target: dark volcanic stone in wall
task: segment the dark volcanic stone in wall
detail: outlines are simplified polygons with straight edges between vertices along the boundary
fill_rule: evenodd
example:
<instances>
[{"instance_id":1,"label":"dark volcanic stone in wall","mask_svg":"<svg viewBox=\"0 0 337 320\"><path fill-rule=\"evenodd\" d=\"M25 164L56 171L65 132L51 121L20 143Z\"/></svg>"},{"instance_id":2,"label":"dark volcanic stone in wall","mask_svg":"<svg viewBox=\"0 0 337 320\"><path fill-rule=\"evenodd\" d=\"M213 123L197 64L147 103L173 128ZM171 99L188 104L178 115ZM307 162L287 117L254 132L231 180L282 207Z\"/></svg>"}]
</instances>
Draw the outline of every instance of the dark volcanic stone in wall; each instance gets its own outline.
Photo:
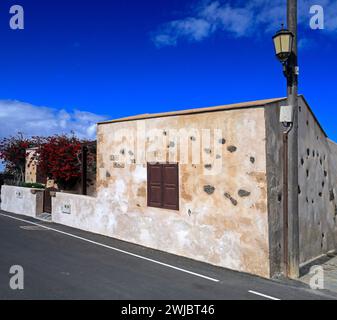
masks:
<instances>
[{"instance_id":1,"label":"dark volcanic stone in wall","mask_svg":"<svg viewBox=\"0 0 337 320\"><path fill-rule=\"evenodd\" d=\"M238 191L238 195L241 197L246 197L250 196L251 192L246 191L246 190L241 189Z\"/></svg>"},{"instance_id":2,"label":"dark volcanic stone in wall","mask_svg":"<svg viewBox=\"0 0 337 320\"><path fill-rule=\"evenodd\" d=\"M219 140L219 143L223 145L226 143L226 140L223 138Z\"/></svg>"},{"instance_id":3,"label":"dark volcanic stone in wall","mask_svg":"<svg viewBox=\"0 0 337 320\"><path fill-rule=\"evenodd\" d=\"M233 198L230 194L226 192L224 195L225 197L229 199L234 206L237 206L238 203L236 199Z\"/></svg>"},{"instance_id":4,"label":"dark volcanic stone in wall","mask_svg":"<svg viewBox=\"0 0 337 320\"><path fill-rule=\"evenodd\" d=\"M215 189L215 187L210 185L206 185L205 187L204 185L204 191L208 194L210 195L214 193Z\"/></svg>"},{"instance_id":5,"label":"dark volcanic stone in wall","mask_svg":"<svg viewBox=\"0 0 337 320\"><path fill-rule=\"evenodd\" d=\"M237 147L232 145L228 147L227 150L232 153L234 153L237 149Z\"/></svg>"},{"instance_id":6,"label":"dark volcanic stone in wall","mask_svg":"<svg viewBox=\"0 0 337 320\"><path fill-rule=\"evenodd\" d=\"M169 148L174 148L175 146L175 142L174 141L170 141L168 147Z\"/></svg>"}]
</instances>

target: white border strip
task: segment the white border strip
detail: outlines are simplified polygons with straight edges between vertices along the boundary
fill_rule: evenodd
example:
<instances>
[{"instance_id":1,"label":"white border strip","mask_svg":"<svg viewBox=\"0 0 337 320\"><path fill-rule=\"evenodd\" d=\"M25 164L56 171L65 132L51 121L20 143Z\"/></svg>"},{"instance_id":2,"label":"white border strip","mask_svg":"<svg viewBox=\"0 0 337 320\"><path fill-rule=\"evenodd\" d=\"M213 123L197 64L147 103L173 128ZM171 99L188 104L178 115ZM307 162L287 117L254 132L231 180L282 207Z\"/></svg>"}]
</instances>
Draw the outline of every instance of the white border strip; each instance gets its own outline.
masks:
<instances>
[{"instance_id":1,"label":"white border strip","mask_svg":"<svg viewBox=\"0 0 337 320\"><path fill-rule=\"evenodd\" d=\"M278 298L277 298L267 295L251 290L247 291L252 294L256 295L272 300L282 300Z\"/></svg>"},{"instance_id":2,"label":"white border strip","mask_svg":"<svg viewBox=\"0 0 337 320\"><path fill-rule=\"evenodd\" d=\"M213 278L197 273L168 264L136 254L120 249L103 244L92 240L88 239L69 233L52 228L36 223L4 214L0 213L0 215L6 217L23 222L41 227L46 229L52 231L65 235L93 244L125 254L141 259L160 265L176 270L189 274L202 278L215 282L219 282L219 280L214 278Z\"/></svg>"}]
</instances>

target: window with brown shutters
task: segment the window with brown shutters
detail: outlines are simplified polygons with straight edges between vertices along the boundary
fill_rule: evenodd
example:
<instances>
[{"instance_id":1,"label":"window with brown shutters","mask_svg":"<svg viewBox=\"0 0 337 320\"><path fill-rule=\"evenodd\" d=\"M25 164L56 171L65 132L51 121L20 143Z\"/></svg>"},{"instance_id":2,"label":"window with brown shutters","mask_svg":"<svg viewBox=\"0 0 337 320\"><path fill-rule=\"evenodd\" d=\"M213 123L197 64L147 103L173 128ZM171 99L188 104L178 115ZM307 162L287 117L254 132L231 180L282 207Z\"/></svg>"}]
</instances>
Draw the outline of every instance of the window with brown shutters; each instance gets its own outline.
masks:
<instances>
[{"instance_id":1,"label":"window with brown shutters","mask_svg":"<svg viewBox=\"0 0 337 320\"><path fill-rule=\"evenodd\" d=\"M178 164L166 164L158 163L152 164L148 163L147 170L148 171L147 198L148 206L153 207L169 209L174 210L179 210L179 179Z\"/></svg>"}]
</instances>

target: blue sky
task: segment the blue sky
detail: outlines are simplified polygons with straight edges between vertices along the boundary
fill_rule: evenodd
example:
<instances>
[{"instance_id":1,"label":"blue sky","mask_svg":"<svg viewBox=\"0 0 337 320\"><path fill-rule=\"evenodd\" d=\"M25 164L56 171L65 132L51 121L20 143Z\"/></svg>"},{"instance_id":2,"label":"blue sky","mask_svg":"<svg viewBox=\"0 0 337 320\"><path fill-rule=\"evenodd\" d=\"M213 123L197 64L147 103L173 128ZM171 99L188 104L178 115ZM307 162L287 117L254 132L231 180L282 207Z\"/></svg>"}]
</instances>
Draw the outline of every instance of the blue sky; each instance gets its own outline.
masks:
<instances>
[{"instance_id":1,"label":"blue sky","mask_svg":"<svg viewBox=\"0 0 337 320\"><path fill-rule=\"evenodd\" d=\"M167 111L284 96L285 84L280 65L274 55L271 37L285 19L286 0L205 1L192 0L125 0L121 1L101 0L24 0L4 1L0 1L0 36L1 42L0 57L0 137L22 130L26 135L74 131L81 136L94 137L95 131L94 123L101 120L142 113ZM300 0L300 85L299 92L304 94L329 136L337 141L336 118L337 85L337 0ZM9 7L14 4L21 4L25 11L25 30L11 30L9 26ZM309 9L312 4L322 4L325 11L325 30L311 30Z\"/></svg>"}]
</instances>

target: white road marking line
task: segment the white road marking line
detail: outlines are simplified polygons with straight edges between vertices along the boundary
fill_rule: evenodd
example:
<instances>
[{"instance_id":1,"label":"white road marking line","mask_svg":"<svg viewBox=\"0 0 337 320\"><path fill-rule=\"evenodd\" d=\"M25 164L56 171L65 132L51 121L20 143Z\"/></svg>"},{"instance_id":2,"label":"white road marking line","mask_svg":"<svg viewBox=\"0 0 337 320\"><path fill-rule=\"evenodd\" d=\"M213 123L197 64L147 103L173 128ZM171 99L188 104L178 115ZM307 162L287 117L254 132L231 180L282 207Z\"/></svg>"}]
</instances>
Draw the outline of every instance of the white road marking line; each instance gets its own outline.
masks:
<instances>
[{"instance_id":1,"label":"white road marking line","mask_svg":"<svg viewBox=\"0 0 337 320\"><path fill-rule=\"evenodd\" d=\"M273 300L282 300L278 298L277 298L267 295L251 290L247 291L252 294L260 296Z\"/></svg>"},{"instance_id":2,"label":"white road marking line","mask_svg":"<svg viewBox=\"0 0 337 320\"><path fill-rule=\"evenodd\" d=\"M36 223L27 220L14 217L4 214L0 213L1 216L7 217L13 219L31 224L37 226L42 227L48 230L52 231L72 237L81 240L85 241L89 243L93 244L106 248L122 253L141 259L160 265L173 269L189 274L202 278L215 282L219 282L219 280L214 278L213 278L197 273L165 263L149 258L139 255L120 249L103 244L92 240L88 239L69 233L52 228Z\"/></svg>"}]
</instances>

